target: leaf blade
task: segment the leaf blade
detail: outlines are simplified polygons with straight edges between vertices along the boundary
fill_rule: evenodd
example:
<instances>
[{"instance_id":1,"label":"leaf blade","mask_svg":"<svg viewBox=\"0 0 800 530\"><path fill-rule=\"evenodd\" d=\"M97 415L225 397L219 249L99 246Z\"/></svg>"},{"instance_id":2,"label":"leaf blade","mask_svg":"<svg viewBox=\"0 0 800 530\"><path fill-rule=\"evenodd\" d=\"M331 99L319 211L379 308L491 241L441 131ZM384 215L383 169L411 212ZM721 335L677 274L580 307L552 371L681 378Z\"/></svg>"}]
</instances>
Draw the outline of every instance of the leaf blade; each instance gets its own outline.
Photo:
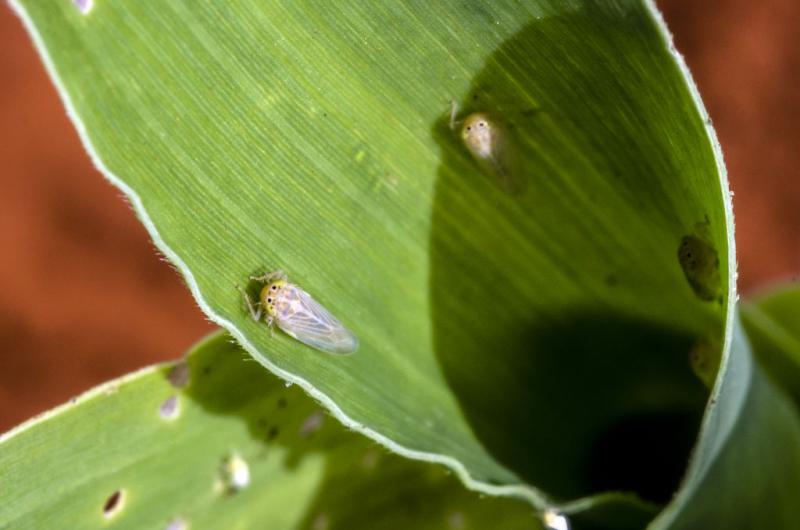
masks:
<instances>
[{"instance_id":1,"label":"leaf blade","mask_svg":"<svg viewBox=\"0 0 800 530\"><path fill-rule=\"evenodd\" d=\"M399 458L326 418L311 399L245 359L242 351L224 334L216 333L194 348L184 361L146 368L97 388L0 437L0 467L3 471L4 501L0 507L0 527L26 529L47 526L81 529L106 528L110 522L117 528L165 528L178 521L210 528L269 526L273 528L314 528L343 526L349 528L441 528L447 524L483 526L496 523L508 529L538 527L537 519L525 502L506 499L478 499L441 468ZM234 455L248 466L248 478L235 488L223 472L226 461ZM106 518L104 512L114 491L120 491L119 508ZM175 397L176 415L164 417L164 402ZM175 369L184 370L186 382L175 385Z\"/></svg>"}]
</instances>

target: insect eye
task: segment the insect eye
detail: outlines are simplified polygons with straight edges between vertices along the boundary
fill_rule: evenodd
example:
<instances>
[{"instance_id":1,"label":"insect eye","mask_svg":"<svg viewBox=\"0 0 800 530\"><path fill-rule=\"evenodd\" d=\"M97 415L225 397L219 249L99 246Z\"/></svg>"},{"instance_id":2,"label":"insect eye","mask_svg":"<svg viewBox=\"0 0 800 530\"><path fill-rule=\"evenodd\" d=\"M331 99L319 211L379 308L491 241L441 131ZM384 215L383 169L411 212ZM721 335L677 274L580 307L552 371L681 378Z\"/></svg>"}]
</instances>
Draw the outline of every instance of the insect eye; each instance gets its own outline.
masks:
<instances>
[{"instance_id":1,"label":"insect eye","mask_svg":"<svg viewBox=\"0 0 800 530\"><path fill-rule=\"evenodd\" d=\"M276 285L272 285L271 288L271 290L275 291L276 289L277 291L277 287Z\"/></svg>"}]
</instances>

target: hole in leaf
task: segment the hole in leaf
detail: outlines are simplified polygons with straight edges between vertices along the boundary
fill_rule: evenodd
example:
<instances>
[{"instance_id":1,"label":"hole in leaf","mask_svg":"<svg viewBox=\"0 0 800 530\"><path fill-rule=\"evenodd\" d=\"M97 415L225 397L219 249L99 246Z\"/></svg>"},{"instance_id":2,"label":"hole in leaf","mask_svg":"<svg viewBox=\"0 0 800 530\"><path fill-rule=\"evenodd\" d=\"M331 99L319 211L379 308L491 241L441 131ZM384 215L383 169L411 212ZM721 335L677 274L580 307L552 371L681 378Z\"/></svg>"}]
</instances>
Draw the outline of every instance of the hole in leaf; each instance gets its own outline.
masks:
<instances>
[{"instance_id":1,"label":"hole in leaf","mask_svg":"<svg viewBox=\"0 0 800 530\"><path fill-rule=\"evenodd\" d=\"M159 413L162 419L168 420L172 420L178 417L180 410L180 406L177 395L172 395L165 400L161 405L159 409Z\"/></svg>"},{"instance_id":2,"label":"hole in leaf","mask_svg":"<svg viewBox=\"0 0 800 530\"><path fill-rule=\"evenodd\" d=\"M220 482L223 490L230 494L238 492L248 486L250 482L250 473L248 464L242 457L237 454L232 454L223 460L220 470Z\"/></svg>"},{"instance_id":3,"label":"hole in leaf","mask_svg":"<svg viewBox=\"0 0 800 530\"><path fill-rule=\"evenodd\" d=\"M543 522L546 528L550 530L569 530L570 528L567 518L562 514L553 510L546 510L542 516Z\"/></svg>"},{"instance_id":4,"label":"hole in leaf","mask_svg":"<svg viewBox=\"0 0 800 530\"><path fill-rule=\"evenodd\" d=\"M309 437L321 428L324 420L324 415L322 411L316 411L306 418L300 428L299 433L302 437L307 438Z\"/></svg>"},{"instance_id":5,"label":"hole in leaf","mask_svg":"<svg viewBox=\"0 0 800 530\"><path fill-rule=\"evenodd\" d=\"M85 15L89 13L93 7L93 0L74 0L74 3L78 8L81 13Z\"/></svg>"},{"instance_id":6,"label":"hole in leaf","mask_svg":"<svg viewBox=\"0 0 800 530\"><path fill-rule=\"evenodd\" d=\"M169 522L165 529L166 530L187 530L189 527L189 523L185 519L181 518L176 518Z\"/></svg>"}]
</instances>

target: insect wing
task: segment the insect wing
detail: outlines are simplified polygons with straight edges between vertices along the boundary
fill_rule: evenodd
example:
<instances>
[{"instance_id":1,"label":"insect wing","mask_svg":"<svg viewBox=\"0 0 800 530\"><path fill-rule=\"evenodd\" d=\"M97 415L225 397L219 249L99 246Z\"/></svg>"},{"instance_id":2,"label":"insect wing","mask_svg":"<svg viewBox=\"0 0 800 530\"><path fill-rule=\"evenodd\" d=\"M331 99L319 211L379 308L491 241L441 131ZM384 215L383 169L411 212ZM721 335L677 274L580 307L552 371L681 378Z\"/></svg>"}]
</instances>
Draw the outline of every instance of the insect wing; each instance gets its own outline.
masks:
<instances>
[{"instance_id":1,"label":"insect wing","mask_svg":"<svg viewBox=\"0 0 800 530\"><path fill-rule=\"evenodd\" d=\"M344 327L342 323L304 291L298 287L294 287L299 304L295 305L292 310L277 320L278 326L285 332L296 339L314 348L330 353L346 354L354 352L358 346L358 340L353 333Z\"/></svg>"}]
</instances>

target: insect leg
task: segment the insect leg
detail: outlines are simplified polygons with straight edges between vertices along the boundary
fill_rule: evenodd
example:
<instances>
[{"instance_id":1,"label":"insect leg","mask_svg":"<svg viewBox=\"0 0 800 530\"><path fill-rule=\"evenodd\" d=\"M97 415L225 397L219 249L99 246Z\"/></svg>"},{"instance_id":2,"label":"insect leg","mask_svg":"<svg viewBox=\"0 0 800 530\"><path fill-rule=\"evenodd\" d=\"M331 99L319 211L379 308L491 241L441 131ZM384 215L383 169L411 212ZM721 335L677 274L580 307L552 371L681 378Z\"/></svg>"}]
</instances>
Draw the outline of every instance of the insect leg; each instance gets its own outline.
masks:
<instances>
[{"instance_id":1,"label":"insect leg","mask_svg":"<svg viewBox=\"0 0 800 530\"><path fill-rule=\"evenodd\" d=\"M237 288L242 295L245 304L251 317L255 321L259 321L261 317L262 311L259 303L253 304L250 299L247 293L237 284ZM254 309L254 305L256 306Z\"/></svg>"},{"instance_id":2,"label":"insect leg","mask_svg":"<svg viewBox=\"0 0 800 530\"><path fill-rule=\"evenodd\" d=\"M456 119L459 107L457 102L453 99L450 103L451 104L450 113L449 126L451 130L455 130L456 125L459 123Z\"/></svg>"},{"instance_id":3,"label":"insect leg","mask_svg":"<svg viewBox=\"0 0 800 530\"><path fill-rule=\"evenodd\" d=\"M250 276L250 280L264 282L264 283L272 281L277 279L287 281L288 277L282 270L278 270L259 276Z\"/></svg>"},{"instance_id":4,"label":"insect leg","mask_svg":"<svg viewBox=\"0 0 800 530\"><path fill-rule=\"evenodd\" d=\"M269 329L270 333L270 337L274 337L274 317L270 315L265 318L265 320Z\"/></svg>"}]
</instances>

